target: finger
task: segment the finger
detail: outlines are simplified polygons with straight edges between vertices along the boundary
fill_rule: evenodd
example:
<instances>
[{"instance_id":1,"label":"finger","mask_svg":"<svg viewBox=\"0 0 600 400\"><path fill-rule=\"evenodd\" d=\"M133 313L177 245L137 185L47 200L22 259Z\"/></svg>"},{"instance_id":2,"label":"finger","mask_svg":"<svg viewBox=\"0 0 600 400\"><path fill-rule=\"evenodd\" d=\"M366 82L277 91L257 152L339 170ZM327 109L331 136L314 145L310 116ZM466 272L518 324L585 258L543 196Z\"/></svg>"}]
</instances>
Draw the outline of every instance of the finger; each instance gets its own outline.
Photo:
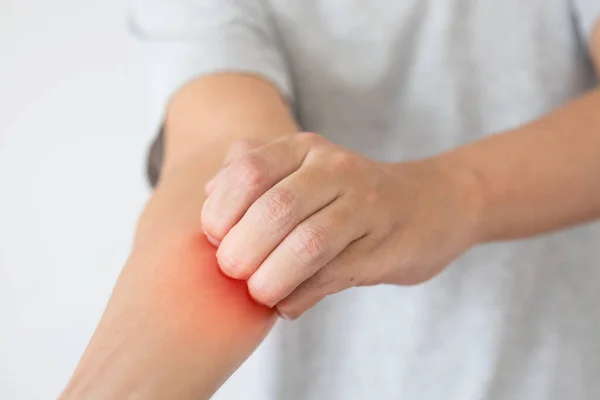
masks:
<instances>
[{"instance_id":1,"label":"finger","mask_svg":"<svg viewBox=\"0 0 600 400\"><path fill-rule=\"evenodd\" d=\"M300 285L289 295L277 304L276 308L280 316L285 319L296 319L313 307L324 298L329 295L339 292L348 288L361 285L364 280L362 275L367 266L361 264L364 259L359 257L360 254L366 254L371 250L372 246L366 237L361 237L350 244L333 260Z\"/></svg>"},{"instance_id":2,"label":"finger","mask_svg":"<svg viewBox=\"0 0 600 400\"><path fill-rule=\"evenodd\" d=\"M218 180L222 177L224 169L234 161L240 158L251 151L265 144L267 141L256 139L248 139L234 142L230 147L224 159L223 166L219 171L205 186L205 193L209 196L213 192Z\"/></svg>"},{"instance_id":3,"label":"finger","mask_svg":"<svg viewBox=\"0 0 600 400\"><path fill-rule=\"evenodd\" d=\"M340 185L331 181L318 165L309 167L301 168L282 180L253 203L242 218L227 234L220 245L217 255L221 269L226 275L238 279L247 279L277 246L297 225L329 204L337 198L340 193Z\"/></svg>"},{"instance_id":4,"label":"finger","mask_svg":"<svg viewBox=\"0 0 600 400\"><path fill-rule=\"evenodd\" d=\"M205 195L210 196L214 189L218 181L223 174L224 169L221 169L211 180L206 183L205 188Z\"/></svg>"},{"instance_id":5,"label":"finger","mask_svg":"<svg viewBox=\"0 0 600 400\"><path fill-rule=\"evenodd\" d=\"M225 170L212 192L203 205L202 214L202 222L204 231L220 242L227 233L241 218L253 202L278 182L300 167L308 151L308 145L302 145L301 141L285 138L273 142L250 152L230 164Z\"/></svg>"},{"instance_id":6,"label":"finger","mask_svg":"<svg viewBox=\"0 0 600 400\"><path fill-rule=\"evenodd\" d=\"M356 212L345 204L342 197L321 210L296 227L272 252L252 276L248 280L249 291L255 300L268 306L273 306L286 297L303 282L307 280L344 250L347 245L364 234L365 228L363 222L356 219Z\"/></svg>"},{"instance_id":7,"label":"finger","mask_svg":"<svg viewBox=\"0 0 600 400\"><path fill-rule=\"evenodd\" d=\"M226 167L246 154L258 148L267 143L267 141L258 139L247 139L234 142L230 147L224 159L223 167Z\"/></svg>"},{"instance_id":8,"label":"finger","mask_svg":"<svg viewBox=\"0 0 600 400\"><path fill-rule=\"evenodd\" d=\"M315 306L331 293L327 290L320 287L312 288L295 301L291 301L289 305L287 298L275 306L275 308L280 317L286 320L294 320L298 318L307 311ZM300 286L302 287L310 281L306 281Z\"/></svg>"}]
</instances>

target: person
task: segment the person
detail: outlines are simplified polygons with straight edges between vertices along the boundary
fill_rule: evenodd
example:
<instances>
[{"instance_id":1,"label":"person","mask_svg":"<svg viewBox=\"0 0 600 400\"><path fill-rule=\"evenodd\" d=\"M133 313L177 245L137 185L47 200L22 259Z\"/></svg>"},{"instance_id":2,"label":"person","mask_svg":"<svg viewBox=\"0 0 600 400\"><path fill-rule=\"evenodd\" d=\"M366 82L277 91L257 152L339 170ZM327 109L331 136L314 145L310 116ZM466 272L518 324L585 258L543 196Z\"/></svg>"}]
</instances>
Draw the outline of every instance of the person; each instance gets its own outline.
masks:
<instances>
[{"instance_id":1,"label":"person","mask_svg":"<svg viewBox=\"0 0 600 400\"><path fill-rule=\"evenodd\" d=\"M147 61L154 112L164 114L164 132L153 149L150 172L158 183L140 219L134 247L99 326L65 392L64 399L207 399L262 341L279 315L293 321L277 323L278 352L260 367L264 379L253 398L260 399L574 399L600 399L600 225L592 221L600 216L600 89L596 86L600 55L600 2L593 0L393 1L141 0L134 3L129 22Z\"/></svg>"}]
</instances>

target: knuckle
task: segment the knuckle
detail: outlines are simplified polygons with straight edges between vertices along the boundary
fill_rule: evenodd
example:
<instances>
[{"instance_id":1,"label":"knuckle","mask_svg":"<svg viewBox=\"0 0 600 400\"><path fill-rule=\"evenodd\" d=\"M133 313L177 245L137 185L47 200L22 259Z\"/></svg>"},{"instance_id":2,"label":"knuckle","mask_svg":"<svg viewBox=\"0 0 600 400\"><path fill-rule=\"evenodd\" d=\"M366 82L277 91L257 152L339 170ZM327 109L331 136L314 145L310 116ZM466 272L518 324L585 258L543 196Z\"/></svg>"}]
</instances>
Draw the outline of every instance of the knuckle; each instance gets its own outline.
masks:
<instances>
[{"instance_id":1,"label":"knuckle","mask_svg":"<svg viewBox=\"0 0 600 400\"><path fill-rule=\"evenodd\" d=\"M358 169L359 165L359 161L357 157L351 153L346 151L337 151L330 155L329 161L331 168L335 171L339 171L354 170Z\"/></svg>"},{"instance_id":2,"label":"knuckle","mask_svg":"<svg viewBox=\"0 0 600 400\"><path fill-rule=\"evenodd\" d=\"M324 140L322 136L316 133L310 132L305 132L299 135L298 134L298 139L304 141L309 144L313 145L320 144Z\"/></svg>"},{"instance_id":3,"label":"knuckle","mask_svg":"<svg viewBox=\"0 0 600 400\"><path fill-rule=\"evenodd\" d=\"M232 159L236 159L243 156L247 153L258 147L258 142L255 140L243 139L245 140L240 140L233 143L230 148L228 154Z\"/></svg>"},{"instance_id":4,"label":"knuckle","mask_svg":"<svg viewBox=\"0 0 600 400\"><path fill-rule=\"evenodd\" d=\"M270 190L266 195L264 201L264 216L268 221L283 225L289 223L294 217L295 211L294 213L296 194L291 190L278 188Z\"/></svg>"},{"instance_id":5,"label":"knuckle","mask_svg":"<svg viewBox=\"0 0 600 400\"><path fill-rule=\"evenodd\" d=\"M382 197L380 193L376 191L369 191L369 192L365 194L365 200L367 207L373 206L373 207L378 205L381 201L381 197Z\"/></svg>"},{"instance_id":6,"label":"knuckle","mask_svg":"<svg viewBox=\"0 0 600 400\"><path fill-rule=\"evenodd\" d=\"M267 172L265 162L259 157L252 154L248 154L243 156L237 161L233 165L234 178L236 182L245 186L256 186L261 184L265 180Z\"/></svg>"},{"instance_id":7,"label":"knuckle","mask_svg":"<svg viewBox=\"0 0 600 400\"><path fill-rule=\"evenodd\" d=\"M306 264L314 263L324 257L329 247L330 241L329 235L326 229L320 226L314 227L306 227L300 228L294 241L293 252L300 261Z\"/></svg>"}]
</instances>

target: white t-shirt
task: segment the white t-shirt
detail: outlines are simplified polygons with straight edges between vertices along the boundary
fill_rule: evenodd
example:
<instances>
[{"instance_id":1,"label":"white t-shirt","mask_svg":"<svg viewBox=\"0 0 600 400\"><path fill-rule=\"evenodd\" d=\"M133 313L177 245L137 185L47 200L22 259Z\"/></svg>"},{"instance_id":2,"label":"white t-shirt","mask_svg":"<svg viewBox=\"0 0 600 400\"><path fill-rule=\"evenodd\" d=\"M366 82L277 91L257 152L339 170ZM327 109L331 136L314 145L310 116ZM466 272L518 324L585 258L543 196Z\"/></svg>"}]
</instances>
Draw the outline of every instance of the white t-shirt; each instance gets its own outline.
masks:
<instances>
[{"instance_id":1,"label":"white t-shirt","mask_svg":"<svg viewBox=\"0 0 600 400\"><path fill-rule=\"evenodd\" d=\"M131 27L147 60L156 117L177 88L193 77L218 71L255 72L274 84L288 100L303 129L316 132L379 161L397 161L430 155L517 126L538 117L597 85L587 45L595 19L600 15L600 0L268 0L139 0L132 6ZM367 399L448 400L600 400L600 224L588 225L528 240L480 246L465 254L434 280L415 287L385 286L352 289L329 297L296 322L280 322L262 347L222 391L220 397L241 389L237 398L264 400L344 400Z\"/></svg>"}]
</instances>

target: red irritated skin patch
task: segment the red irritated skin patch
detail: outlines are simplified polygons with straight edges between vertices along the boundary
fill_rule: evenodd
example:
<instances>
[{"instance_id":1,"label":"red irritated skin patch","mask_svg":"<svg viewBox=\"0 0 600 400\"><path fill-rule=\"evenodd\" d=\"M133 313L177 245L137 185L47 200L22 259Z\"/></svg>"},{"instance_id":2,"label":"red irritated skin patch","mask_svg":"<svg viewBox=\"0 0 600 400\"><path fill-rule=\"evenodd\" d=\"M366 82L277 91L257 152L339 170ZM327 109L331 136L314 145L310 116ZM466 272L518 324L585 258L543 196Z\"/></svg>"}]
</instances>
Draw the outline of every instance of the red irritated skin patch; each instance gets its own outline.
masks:
<instances>
[{"instance_id":1,"label":"red irritated skin patch","mask_svg":"<svg viewBox=\"0 0 600 400\"><path fill-rule=\"evenodd\" d=\"M152 259L131 259L124 271L115 290L115 296L119 292L135 293L136 298L134 302L144 309L130 313L136 315L143 311L151 321L151 325L159 325L166 340L176 341L193 351L200 351L206 356L218 357L226 364L237 365L247 358L268 333L276 320L276 314L274 310L259 304L250 297L245 281L234 280L222 274L218 266L215 249L201 232L184 238L169 238L167 243L161 243L159 250L137 253L152 254Z\"/></svg>"},{"instance_id":2,"label":"red irritated skin patch","mask_svg":"<svg viewBox=\"0 0 600 400\"><path fill-rule=\"evenodd\" d=\"M76 394L73 398L91 398L80 394L92 389L100 393L96 398L130 398L123 393L138 393L140 398L172 399L187 398L208 399L257 347L273 326L277 315L274 311L255 302L249 295L245 282L232 280L222 274L217 264L215 247L210 245L203 234L178 234L152 241L154 247L145 248L139 243L128 261L118 280L104 315L81 361L68 390Z\"/></svg>"}]
</instances>

